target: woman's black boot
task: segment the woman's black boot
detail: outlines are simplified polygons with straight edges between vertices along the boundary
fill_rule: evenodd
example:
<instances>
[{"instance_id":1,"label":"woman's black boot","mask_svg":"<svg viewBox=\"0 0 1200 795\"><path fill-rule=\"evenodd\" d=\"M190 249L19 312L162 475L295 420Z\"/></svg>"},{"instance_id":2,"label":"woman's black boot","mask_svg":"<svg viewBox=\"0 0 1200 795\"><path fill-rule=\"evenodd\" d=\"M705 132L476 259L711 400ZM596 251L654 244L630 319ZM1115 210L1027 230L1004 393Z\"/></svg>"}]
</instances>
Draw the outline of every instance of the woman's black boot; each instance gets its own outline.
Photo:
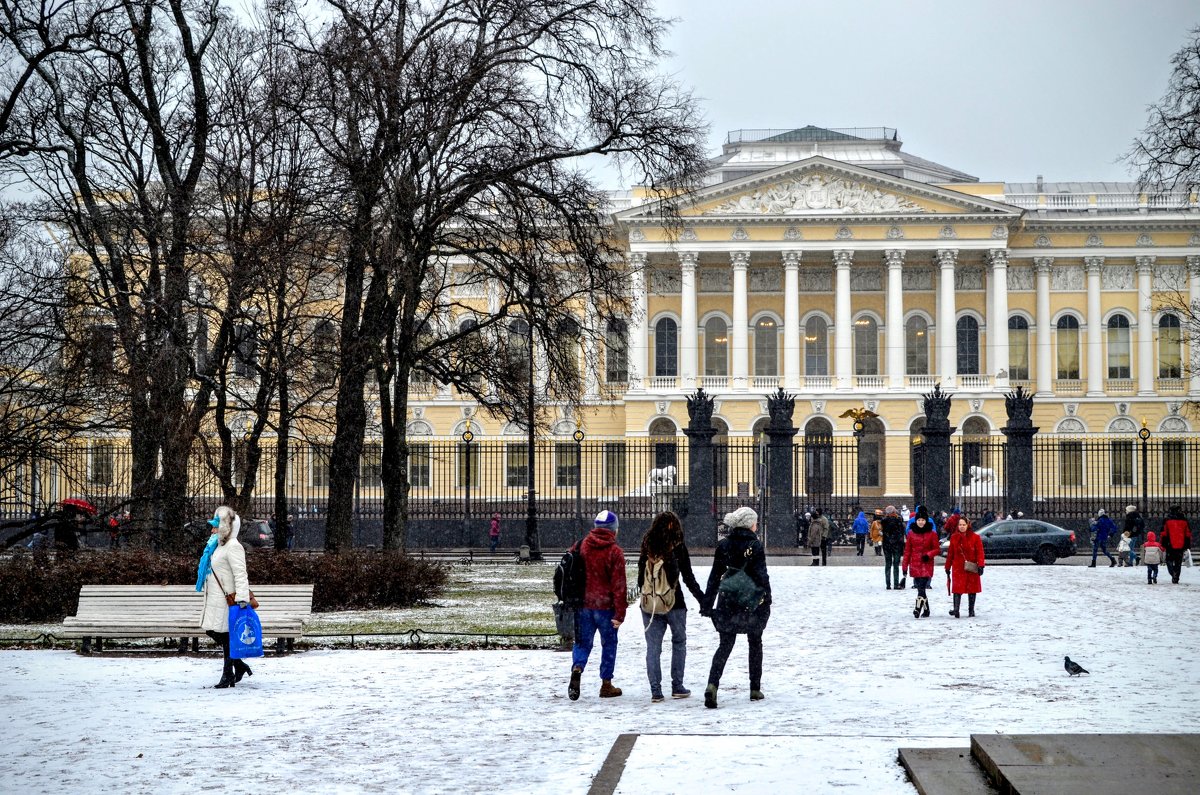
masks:
<instances>
[{"instance_id":1,"label":"woman's black boot","mask_svg":"<svg viewBox=\"0 0 1200 795\"><path fill-rule=\"evenodd\" d=\"M244 676L253 676L253 672L251 668L241 660L233 660L235 672L233 681L236 683L241 681Z\"/></svg>"},{"instance_id":2,"label":"woman's black boot","mask_svg":"<svg viewBox=\"0 0 1200 795\"><path fill-rule=\"evenodd\" d=\"M232 672L223 672L221 680L213 687L216 689L234 688L236 680Z\"/></svg>"},{"instance_id":3,"label":"woman's black boot","mask_svg":"<svg viewBox=\"0 0 1200 795\"><path fill-rule=\"evenodd\" d=\"M954 594L953 597L954 608L948 612L950 615L956 618L960 617L961 594Z\"/></svg>"}]
</instances>

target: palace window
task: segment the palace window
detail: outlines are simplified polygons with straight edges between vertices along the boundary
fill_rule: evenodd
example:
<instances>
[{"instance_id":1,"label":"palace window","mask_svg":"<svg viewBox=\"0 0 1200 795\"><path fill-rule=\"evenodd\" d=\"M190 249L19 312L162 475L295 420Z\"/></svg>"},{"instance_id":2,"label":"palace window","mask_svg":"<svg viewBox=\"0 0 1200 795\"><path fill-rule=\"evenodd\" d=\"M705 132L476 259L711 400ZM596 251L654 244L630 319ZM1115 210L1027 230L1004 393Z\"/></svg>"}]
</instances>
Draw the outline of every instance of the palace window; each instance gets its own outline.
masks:
<instances>
[{"instance_id":1,"label":"palace window","mask_svg":"<svg viewBox=\"0 0 1200 795\"><path fill-rule=\"evenodd\" d=\"M329 484L331 448L324 446L313 446L310 451L310 476L311 486L318 489L328 488Z\"/></svg>"},{"instance_id":2,"label":"palace window","mask_svg":"<svg viewBox=\"0 0 1200 795\"><path fill-rule=\"evenodd\" d=\"M808 319L805 325L804 347L805 359L805 375L812 376L825 376L829 375L828 362L828 326L825 320L817 315Z\"/></svg>"},{"instance_id":3,"label":"palace window","mask_svg":"<svg viewBox=\"0 0 1200 795\"><path fill-rule=\"evenodd\" d=\"M655 376L674 377L678 375L677 323L670 318L661 318L655 325Z\"/></svg>"},{"instance_id":4,"label":"palace window","mask_svg":"<svg viewBox=\"0 0 1200 795\"><path fill-rule=\"evenodd\" d=\"M874 319L867 317L861 317L854 321L854 353L855 375L877 375L879 370L878 363L878 326Z\"/></svg>"},{"instance_id":5,"label":"palace window","mask_svg":"<svg viewBox=\"0 0 1200 795\"><path fill-rule=\"evenodd\" d=\"M1065 441L1059 443L1059 482L1060 486L1079 487L1083 486L1083 444L1079 441Z\"/></svg>"},{"instance_id":6,"label":"palace window","mask_svg":"<svg viewBox=\"0 0 1200 795\"><path fill-rule=\"evenodd\" d=\"M1063 315L1057 322L1056 326L1057 348L1057 378L1065 380L1078 380L1080 376L1080 325L1078 319L1072 315Z\"/></svg>"},{"instance_id":7,"label":"palace window","mask_svg":"<svg viewBox=\"0 0 1200 795\"><path fill-rule=\"evenodd\" d=\"M427 443L415 443L409 445L408 468L408 476L410 488L429 488L431 480L431 446Z\"/></svg>"},{"instance_id":8,"label":"palace window","mask_svg":"<svg viewBox=\"0 0 1200 795\"><path fill-rule=\"evenodd\" d=\"M456 456L457 462L457 486L462 487L469 485L474 488L479 486L480 480L480 444L474 444L458 443ZM478 432L473 427L473 431Z\"/></svg>"},{"instance_id":9,"label":"palace window","mask_svg":"<svg viewBox=\"0 0 1200 795\"><path fill-rule=\"evenodd\" d=\"M359 480L362 485L368 487L374 487L380 485L382 480L382 448L381 443L366 442L363 447L360 460Z\"/></svg>"},{"instance_id":10,"label":"palace window","mask_svg":"<svg viewBox=\"0 0 1200 795\"><path fill-rule=\"evenodd\" d=\"M729 338L728 324L721 317L711 317L704 325L704 375L713 376L728 376L728 360Z\"/></svg>"},{"instance_id":11,"label":"palace window","mask_svg":"<svg viewBox=\"0 0 1200 795\"><path fill-rule=\"evenodd\" d=\"M528 487L528 443L514 443L505 445L505 457L506 483L508 487L513 488Z\"/></svg>"},{"instance_id":12,"label":"palace window","mask_svg":"<svg viewBox=\"0 0 1200 795\"><path fill-rule=\"evenodd\" d=\"M759 376L775 376L779 374L778 363L778 327L776 321L769 317L762 317L755 323L755 341L754 348L755 352L754 375Z\"/></svg>"},{"instance_id":13,"label":"palace window","mask_svg":"<svg viewBox=\"0 0 1200 795\"><path fill-rule=\"evenodd\" d=\"M527 377L528 373L527 369L529 356L528 351L528 335L530 331L529 323L522 318L514 318L509 324L506 342L506 351L509 364L514 376ZM461 331L469 330L468 323L475 324L474 319L466 319L460 326Z\"/></svg>"},{"instance_id":14,"label":"palace window","mask_svg":"<svg viewBox=\"0 0 1200 795\"><path fill-rule=\"evenodd\" d=\"M608 322L606 333L605 377L607 383L623 383L628 381L628 326L624 320L614 319Z\"/></svg>"},{"instance_id":15,"label":"palace window","mask_svg":"<svg viewBox=\"0 0 1200 795\"><path fill-rule=\"evenodd\" d=\"M1108 379L1131 379L1131 361L1130 328L1129 320L1125 315L1115 314L1108 320L1107 331Z\"/></svg>"},{"instance_id":16,"label":"palace window","mask_svg":"<svg viewBox=\"0 0 1200 795\"><path fill-rule=\"evenodd\" d=\"M555 485L560 488L576 486L579 481L580 463L577 445L573 442L560 442L555 444L554 453L555 479Z\"/></svg>"},{"instance_id":17,"label":"palace window","mask_svg":"<svg viewBox=\"0 0 1200 795\"><path fill-rule=\"evenodd\" d=\"M1179 316L1172 314L1164 314L1159 322L1159 359L1158 378L1165 378L1176 379L1182 377L1181 342L1181 326Z\"/></svg>"},{"instance_id":18,"label":"palace window","mask_svg":"<svg viewBox=\"0 0 1200 795\"><path fill-rule=\"evenodd\" d=\"M1029 325L1027 319L1015 314L1008 319L1009 365L1009 377L1014 380L1028 380L1030 376L1029 359Z\"/></svg>"},{"instance_id":19,"label":"palace window","mask_svg":"<svg viewBox=\"0 0 1200 795\"><path fill-rule=\"evenodd\" d=\"M328 385L335 380L338 364L336 331L333 323L328 320L322 320L315 327L313 331L313 356L314 378L318 383Z\"/></svg>"},{"instance_id":20,"label":"palace window","mask_svg":"<svg viewBox=\"0 0 1200 795\"><path fill-rule=\"evenodd\" d=\"M107 443L93 443L91 447L88 474L88 480L90 484L100 486L109 486L114 485L115 456L114 445Z\"/></svg>"},{"instance_id":21,"label":"palace window","mask_svg":"<svg viewBox=\"0 0 1200 795\"><path fill-rule=\"evenodd\" d=\"M956 326L957 372L961 374L980 374L979 347L979 322L972 316L966 315L958 319Z\"/></svg>"},{"instance_id":22,"label":"palace window","mask_svg":"<svg viewBox=\"0 0 1200 795\"><path fill-rule=\"evenodd\" d=\"M929 374L929 339L928 324L924 317L915 314L906 321L905 330L906 375L924 375Z\"/></svg>"},{"instance_id":23,"label":"palace window","mask_svg":"<svg viewBox=\"0 0 1200 795\"><path fill-rule=\"evenodd\" d=\"M1173 440L1168 439L1162 442L1161 455L1162 483L1168 486L1182 486L1187 484L1186 449L1185 442L1177 439Z\"/></svg>"},{"instance_id":24,"label":"palace window","mask_svg":"<svg viewBox=\"0 0 1200 795\"><path fill-rule=\"evenodd\" d=\"M622 442L605 442L603 447L604 475L604 487L609 488L624 489L627 484L626 470L627 453L626 444Z\"/></svg>"},{"instance_id":25,"label":"palace window","mask_svg":"<svg viewBox=\"0 0 1200 795\"><path fill-rule=\"evenodd\" d=\"M1110 457L1111 485L1116 486L1134 486L1134 444L1132 440L1121 440L1110 442Z\"/></svg>"},{"instance_id":26,"label":"palace window","mask_svg":"<svg viewBox=\"0 0 1200 795\"><path fill-rule=\"evenodd\" d=\"M257 355L257 343L254 326L248 323L242 323L235 328L234 339L234 354L235 376L245 378L251 378L256 375Z\"/></svg>"}]
</instances>

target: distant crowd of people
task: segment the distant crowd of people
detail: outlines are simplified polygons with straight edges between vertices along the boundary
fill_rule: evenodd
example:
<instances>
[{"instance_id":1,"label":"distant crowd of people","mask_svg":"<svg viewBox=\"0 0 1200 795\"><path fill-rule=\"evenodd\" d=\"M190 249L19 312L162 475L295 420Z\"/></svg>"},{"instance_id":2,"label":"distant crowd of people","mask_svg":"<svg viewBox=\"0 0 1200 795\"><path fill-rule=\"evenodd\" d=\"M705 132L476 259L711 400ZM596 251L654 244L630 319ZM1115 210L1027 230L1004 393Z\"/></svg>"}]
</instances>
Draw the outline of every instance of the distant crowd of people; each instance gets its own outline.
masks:
<instances>
[{"instance_id":1,"label":"distant crowd of people","mask_svg":"<svg viewBox=\"0 0 1200 795\"><path fill-rule=\"evenodd\" d=\"M1160 565L1165 563L1172 583L1179 584L1183 565L1191 566L1192 535L1189 523L1180 506L1171 506L1161 522L1159 532L1148 531L1146 520L1134 504L1126 505L1123 525L1121 529L1102 507L1090 521L1092 544L1092 560L1088 567L1096 567L1100 553L1109 559L1111 567L1146 565L1147 584L1157 584ZM1110 553L1107 546L1117 537L1117 556Z\"/></svg>"}]
</instances>

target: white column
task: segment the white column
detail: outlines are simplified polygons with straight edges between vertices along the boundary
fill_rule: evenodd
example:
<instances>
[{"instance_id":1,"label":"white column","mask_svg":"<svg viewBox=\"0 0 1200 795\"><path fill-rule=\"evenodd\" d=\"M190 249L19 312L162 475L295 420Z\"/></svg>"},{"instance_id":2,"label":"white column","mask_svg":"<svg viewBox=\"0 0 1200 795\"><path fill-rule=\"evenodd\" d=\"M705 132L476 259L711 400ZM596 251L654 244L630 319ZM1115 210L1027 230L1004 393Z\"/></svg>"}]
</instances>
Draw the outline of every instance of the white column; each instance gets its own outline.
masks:
<instances>
[{"instance_id":1,"label":"white column","mask_svg":"<svg viewBox=\"0 0 1200 795\"><path fill-rule=\"evenodd\" d=\"M1200 346L1200 342L1188 338L1187 343L1187 353L1180 355L1187 357L1182 359L1183 372L1190 373L1189 386L1189 395L1195 397L1200 395ZM1186 257L1189 278L1189 294L1190 314L1195 315L1200 309L1200 256L1194 255ZM1181 329L1185 339L1191 336L1185 330ZM1186 323L1186 319L1181 319L1181 324Z\"/></svg>"},{"instance_id":2,"label":"white column","mask_svg":"<svg viewBox=\"0 0 1200 795\"><path fill-rule=\"evenodd\" d=\"M1087 282L1087 331L1086 340L1088 373L1087 378L1087 396L1104 396L1104 378L1105 380L1102 312L1101 303L1101 275L1104 257L1087 257L1084 259Z\"/></svg>"},{"instance_id":3,"label":"white column","mask_svg":"<svg viewBox=\"0 0 1200 795\"><path fill-rule=\"evenodd\" d=\"M1036 374L1036 394L1040 397L1050 397L1053 393L1053 358L1050 304L1050 275L1053 259L1049 257L1034 258L1034 268L1036 276L1036 341L1037 345Z\"/></svg>"},{"instance_id":4,"label":"white column","mask_svg":"<svg viewBox=\"0 0 1200 795\"><path fill-rule=\"evenodd\" d=\"M798 272L802 254L799 250L783 252L784 276L784 361L783 384L785 389L793 390L800 388L800 341L801 337Z\"/></svg>"},{"instance_id":5,"label":"white column","mask_svg":"<svg viewBox=\"0 0 1200 795\"><path fill-rule=\"evenodd\" d=\"M629 378L631 391L643 391L648 384L647 354L649 333L648 304L646 292L646 274L647 254L638 252L629 253L628 261L631 272L631 314L629 348Z\"/></svg>"},{"instance_id":6,"label":"white column","mask_svg":"<svg viewBox=\"0 0 1200 795\"><path fill-rule=\"evenodd\" d=\"M950 249L937 250L937 258L940 269L940 277L937 298L937 333L938 371L942 385L952 389L956 383L956 317L955 268L958 251Z\"/></svg>"},{"instance_id":7,"label":"white column","mask_svg":"<svg viewBox=\"0 0 1200 795\"><path fill-rule=\"evenodd\" d=\"M681 272L681 298L680 321L681 326L680 347L680 375L682 389L693 390L697 387L698 357L698 334L696 272L698 252L681 252L679 256Z\"/></svg>"},{"instance_id":8,"label":"white column","mask_svg":"<svg viewBox=\"0 0 1200 795\"><path fill-rule=\"evenodd\" d=\"M989 338L993 341L989 347L993 355L988 364L988 371L995 376L994 385L998 388L1007 388L1009 379L1009 366L1008 303L1007 283L1008 253L1007 248L990 251L990 256L992 267L991 282L993 286L992 295L993 303L987 308L991 314L987 321Z\"/></svg>"},{"instance_id":9,"label":"white column","mask_svg":"<svg viewBox=\"0 0 1200 795\"><path fill-rule=\"evenodd\" d=\"M835 332L834 337L835 385L837 389L848 390L853 386L852 369L852 317L850 283L850 268L853 257L853 251L841 250L834 252L835 264Z\"/></svg>"},{"instance_id":10,"label":"white column","mask_svg":"<svg viewBox=\"0 0 1200 795\"><path fill-rule=\"evenodd\" d=\"M1152 307L1153 276L1155 260L1155 256L1140 256L1135 259L1138 281L1137 306L1138 310L1137 355L1138 391L1138 395L1155 395L1156 358L1154 354L1154 333Z\"/></svg>"},{"instance_id":11,"label":"white column","mask_svg":"<svg viewBox=\"0 0 1200 795\"><path fill-rule=\"evenodd\" d=\"M750 256L748 252L732 252L731 257L733 276L733 290L732 327L730 340L731 348L731 362L732 388L743 391L749 387L748 376L748 302L747 273Z\"/></svg>"},{"instance_id":12,"label":"white column","mask_svg":"<svg viewBox=\"0 0 1200 795\"><path fill-rule=\"evenodd\" d=\"M905 374L905 350L902 266L905 252L899 249L885 250L887 269L886 300L886 369L889 380L889 388L896 390L903 389Z\"/></svg>"}]
</instances>

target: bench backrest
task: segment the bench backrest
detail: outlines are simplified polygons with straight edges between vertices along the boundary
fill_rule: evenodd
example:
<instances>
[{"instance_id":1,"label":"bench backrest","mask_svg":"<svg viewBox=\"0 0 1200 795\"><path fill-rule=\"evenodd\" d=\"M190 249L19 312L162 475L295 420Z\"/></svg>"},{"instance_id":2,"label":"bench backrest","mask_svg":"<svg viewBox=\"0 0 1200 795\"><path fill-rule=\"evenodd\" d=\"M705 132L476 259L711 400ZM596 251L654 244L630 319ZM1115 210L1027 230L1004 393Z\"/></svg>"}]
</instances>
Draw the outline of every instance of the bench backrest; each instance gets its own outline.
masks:
<instances>
[{"instance_id":1,"label":"bench backrest","mask_svg":"<svg viewBox=\"0 0 1200 795\"><path fill-rule=\"evenodd\" d=\"M134 619L139 617L194 616L197 622L203 609L204 595L188 585L82 585L75 618L82 619L118 616ZM274 616L308 616L312 611L313 584L258 585L252 589L259 602L258 614L265 619Z\"/></svg>"}]
</instances>

